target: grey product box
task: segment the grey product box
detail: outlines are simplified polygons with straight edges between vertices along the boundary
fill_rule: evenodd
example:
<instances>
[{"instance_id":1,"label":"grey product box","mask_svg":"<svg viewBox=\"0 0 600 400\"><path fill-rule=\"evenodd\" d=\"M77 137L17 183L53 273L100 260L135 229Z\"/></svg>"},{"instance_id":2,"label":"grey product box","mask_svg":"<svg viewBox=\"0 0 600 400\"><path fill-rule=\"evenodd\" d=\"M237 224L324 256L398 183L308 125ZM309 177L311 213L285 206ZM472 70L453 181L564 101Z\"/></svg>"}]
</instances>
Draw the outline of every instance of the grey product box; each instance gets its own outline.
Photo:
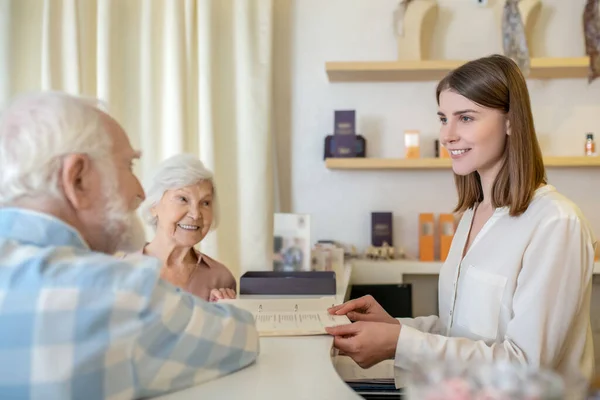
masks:
<instances>
[{"instance_id":1,"label":"grey product box","mask_svg":"<svg viewBox=\"0 0 600 400\"><path fill-rule=\"evenodd\" d=\"M240 281L240 295L336 295L336 279L335 272L331 271L248 271L241 276Z\"/></svg>"}]
</instances>

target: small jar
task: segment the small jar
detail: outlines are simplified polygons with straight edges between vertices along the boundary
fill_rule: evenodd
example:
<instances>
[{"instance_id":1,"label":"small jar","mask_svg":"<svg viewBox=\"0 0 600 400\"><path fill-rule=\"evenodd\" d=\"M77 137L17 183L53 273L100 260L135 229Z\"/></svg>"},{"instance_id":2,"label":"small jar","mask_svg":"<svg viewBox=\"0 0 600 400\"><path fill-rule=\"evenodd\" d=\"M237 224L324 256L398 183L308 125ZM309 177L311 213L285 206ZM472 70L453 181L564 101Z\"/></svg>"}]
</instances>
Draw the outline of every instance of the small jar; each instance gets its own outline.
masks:
<instances>
[{"instance_id":1,"label":"small jar","mask_svg":"<svg viewBox=\"0 0 600 400\"><path fill-rule=\"evenodd\" d=\"M585 156L596 156L595 145L593 133L587 133L586 135L585 150Z\"/></svg>"}]
</instances>

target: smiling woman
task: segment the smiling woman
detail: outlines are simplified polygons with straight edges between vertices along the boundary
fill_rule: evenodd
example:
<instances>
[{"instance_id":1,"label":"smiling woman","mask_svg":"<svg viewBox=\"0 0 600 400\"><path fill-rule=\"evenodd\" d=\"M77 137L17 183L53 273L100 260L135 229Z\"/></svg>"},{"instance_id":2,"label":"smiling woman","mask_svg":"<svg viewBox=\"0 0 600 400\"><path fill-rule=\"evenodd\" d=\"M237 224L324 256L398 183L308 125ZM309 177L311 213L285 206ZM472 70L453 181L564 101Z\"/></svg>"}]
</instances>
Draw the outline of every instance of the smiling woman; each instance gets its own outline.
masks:
<instances>
[{"instance_id":1,"label":"smiling woman","mask_svg":"<svg viewBox=\"0 0 600 400\"><path fill-rule=\"evenodd\" d=\"M158 167L147 188L147 197L141 208L144 219L155 231L155 236L151 242L146 244L141 251L144 255L154 256L163 262L161 277L176 286L206 300L214 301L224 298L235 298L235 279L229 270L222 264L195 249L196 245L201 242L210 230L218 226L218 213L217 194L212 172L205 168L202 162L191 154L182 154L167 159Z\"/></svg>"},{"instance_id":2,"label":"smiling woman","mask_svg":"<svg viewBox=\"0 0 600 400\"><path fill-rule=\"evenodd\" d=\"M594 356L590 320L590 306L595 238L587 221L577 206L547 183L540 149L535 132L529 97L525 80L515 62L503 56L497 55L472 61L453 71L438 84L437 94L441 126L440 142L450 151L459 200L456 209L462 215L445 262L439 274L438 297L439 315L395 320L369 295L329 309L331 313L348 315L355 323L330 329L329 333L335 336L334 345L367 368L387 358L395 357L395 367L408 370L425 360L442 360L453 365L468 363L479 366L507 361L518 364L555 370L564 379L567 399L579 399L593 373Z\"/></svg>"},{"instance_id":3,"label":"smiling woman","mask_svg":"<svg viewBox=\"0 0 600 400\"><path fill-rule=\"evenodd\" d=\"M493 56L468 63L447 76L438 84L436 94L441 122L440 141L450 152L459 198L457 211L464 211L483 200L485 191L489 193L488 199L494 207L508 206L510 215L517 216L526 211L537 188L546 183L545 172L541 150L536 136L528 91L520 72L510 60L501 56Z\"/></svg>"}]
</instances>

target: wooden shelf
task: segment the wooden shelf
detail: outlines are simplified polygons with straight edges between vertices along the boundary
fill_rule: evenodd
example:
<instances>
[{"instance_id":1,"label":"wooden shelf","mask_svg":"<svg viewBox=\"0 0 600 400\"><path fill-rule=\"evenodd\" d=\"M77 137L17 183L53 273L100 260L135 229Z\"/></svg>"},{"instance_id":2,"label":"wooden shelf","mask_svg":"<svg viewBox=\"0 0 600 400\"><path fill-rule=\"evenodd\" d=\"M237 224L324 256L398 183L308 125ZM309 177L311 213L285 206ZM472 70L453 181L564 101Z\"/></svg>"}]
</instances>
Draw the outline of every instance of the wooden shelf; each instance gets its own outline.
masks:
<instances>
[{"instance_id":1,"label":"wooden shelf","mask_svg":"<svg viewBox=\"0 0 600 400\"><path fill-rule=\"evenodd\" d=\"M380 82L403 81L425 81L440 80L449 72L467 62L466 61L446 60L402 60L404 61L360 62L326 62L326 71L330 82ZM586 56L577 58L531 58L531 72L528 78L535 79L584 78L588 76L589 60Z\"/></svg>"},{"instance_id":2,"label":"wooden shelf","mask_svg":"<svg viewBox=\"0 0 600 400\"><path fill-rule=\"evenodd\" d=\"M329 169L343 169L366 170L404 169L449 169L451 166L451 159L431 158L407 159L368 158L326 158L326 167Z\"/></svg>"},{"instance_id":3,"label":"wooden shelf","mask_svg":"<svg viewBox=\"0 0 600 400\"><path fill-rule=\"evenodd\" d=\"M566 168L579 167L600 167L600 157L544 157L544 163L546 167Z\"/></svg>"},{"instance_id":4,"label":"wooden shelf","mask_svg":"<svg viewBox=\"0 0 600 400\"><path fill-rule=\"evenodd\" d=\"M328 158L326 161L326 168L330 169L349 170L371 170L422 169L451 169L451 159L431 158L405 159L401 158L397 159L377 158ZM600 167L600 157L543 157L546 168Z\"/></svg>"}]
</instances>

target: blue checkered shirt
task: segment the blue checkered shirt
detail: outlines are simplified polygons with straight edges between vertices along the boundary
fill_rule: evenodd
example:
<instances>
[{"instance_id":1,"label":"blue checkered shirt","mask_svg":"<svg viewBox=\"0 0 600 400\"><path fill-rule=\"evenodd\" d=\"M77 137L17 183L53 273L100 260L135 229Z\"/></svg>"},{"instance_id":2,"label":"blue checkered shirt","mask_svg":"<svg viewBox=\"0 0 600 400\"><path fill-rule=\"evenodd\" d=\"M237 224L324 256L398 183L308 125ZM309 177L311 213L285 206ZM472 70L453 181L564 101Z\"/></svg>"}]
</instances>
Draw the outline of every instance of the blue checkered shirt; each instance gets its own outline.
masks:
<instances>
[{"instance_id":1,"label":"blue checkered shirt","mask_svg":"<svg viewBox=\"0 0 600 400\"><path fill-rule=\"evenodd\" d=\"M23 399L42 400L65 399L131 399L159 395L201 383L235 371L254 362L258 353L258 337L251 314L231 306L209 303L179 291L159 278L159 262L151 258L142 256L122 259L91 251L76 231L64 223L50 216L15 208L0 209L0 399Z\"/></svg>"}]
</instances>

